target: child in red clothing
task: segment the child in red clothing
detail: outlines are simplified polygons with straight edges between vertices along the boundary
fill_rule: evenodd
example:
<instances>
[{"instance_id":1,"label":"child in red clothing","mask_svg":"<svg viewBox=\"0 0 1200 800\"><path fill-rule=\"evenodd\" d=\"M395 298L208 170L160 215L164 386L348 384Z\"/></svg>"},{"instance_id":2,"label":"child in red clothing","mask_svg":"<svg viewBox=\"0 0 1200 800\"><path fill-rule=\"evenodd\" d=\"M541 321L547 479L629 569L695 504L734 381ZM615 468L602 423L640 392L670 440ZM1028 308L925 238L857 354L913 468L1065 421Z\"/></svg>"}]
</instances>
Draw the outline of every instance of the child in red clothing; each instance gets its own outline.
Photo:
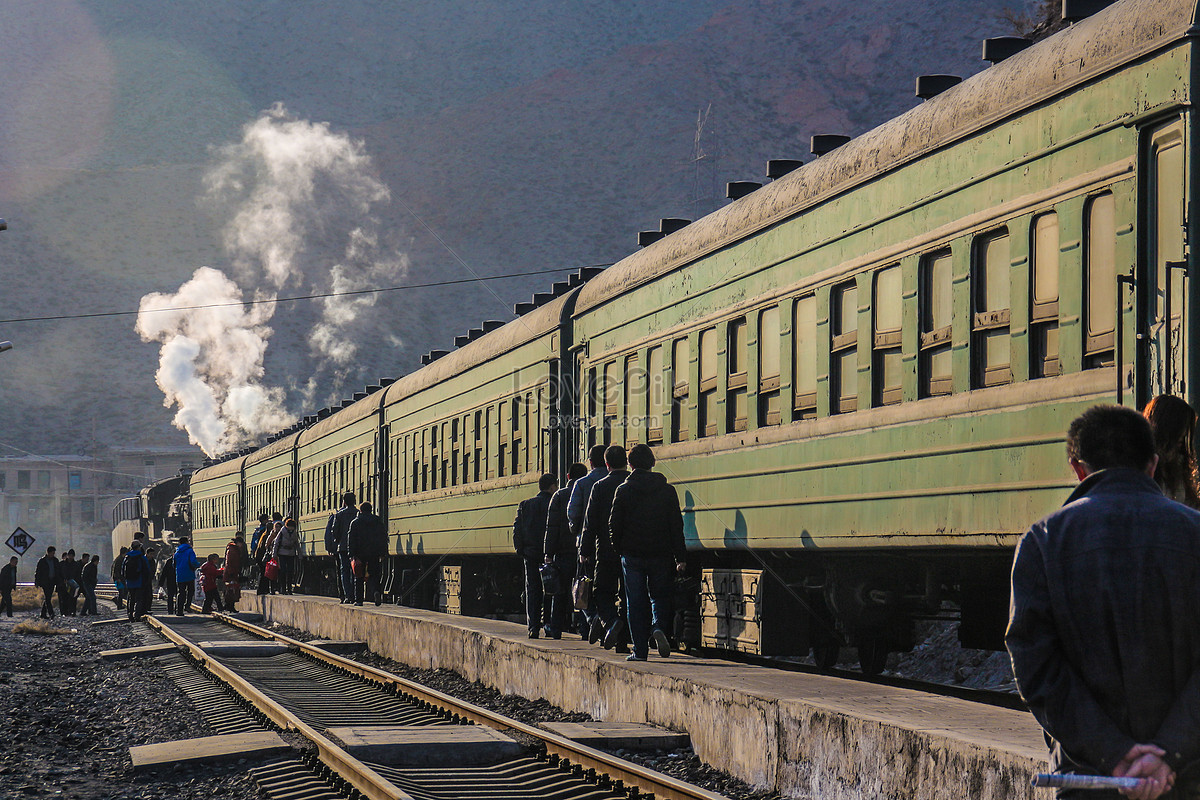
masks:
<instances>
[{"instance_id":1,"label":"child in red clothing","mask_svg":"<svg viewBox=\"0 0 1200 800\"><path fill-rule=\"evenodd\" d=\"M208 555L206 563L201 566L201 584L205 597L201 613L211 613L214 600L219 612L224 612L224 607L217 586L217 579L220 573L220 567L216 564L220 558L218 554L214 553Z\"/></svg>"}]
</instances>

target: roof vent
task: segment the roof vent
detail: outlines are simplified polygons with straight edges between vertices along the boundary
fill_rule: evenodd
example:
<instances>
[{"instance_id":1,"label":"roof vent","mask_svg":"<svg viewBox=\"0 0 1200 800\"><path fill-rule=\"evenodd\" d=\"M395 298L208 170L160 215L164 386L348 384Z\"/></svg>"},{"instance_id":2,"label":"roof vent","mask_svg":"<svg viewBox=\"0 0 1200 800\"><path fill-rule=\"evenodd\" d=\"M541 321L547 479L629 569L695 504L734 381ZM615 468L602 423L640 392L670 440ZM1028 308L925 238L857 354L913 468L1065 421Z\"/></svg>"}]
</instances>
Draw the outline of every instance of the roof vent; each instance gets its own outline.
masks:
<instances>
[{"instance_id":1,"label":"roof vent","mask_svg":"<svg viewBox=\"0 0 1200 800\"><path fill-rule=\"evenodd\" d=\"M497 320L488 320L483 323L483 330L485 334L489 333L502 327L507 323Z\"/></svg>"},{"instance_id":2,"label":"roof vent","mask_svg":"<svg viewBox=\"0 0 1200 800\"><path fill-rule=\"evenodd\" d=\"M982 50L982 59L994 65L1028 48L1033 42L1028 38L1013 36L1004 36L984 39Z\"/></svg>"},{"instance_id":3,"label":"roof vent","mask_svg":"<svg viewBox=\"0 0 1200 800\"><path fill-rule=\"evenodd\" d=\"M433 362L430 353L427 352L427 353L422 355L420 360L423 367Z\"/></svg>"},{"instance_id":4,"label":"roof vent","mask_svg":"<svg viewBox=\"0 0 1200 800\"><path fill-rule=\"evenodd\" d=\"M664 238L665 234L659 231L640 231L637 236L637 243L639 247L646 247Z\"/></svg>"},{"instance_id":5,"label":"roof vent","mask_svg":"<svg viewBox=\"0 0 1200 800\"><path fill-rule=\"evenodd\" d=\"M603 273L605 268L603 267L585 267L580 269L578 273L581 279L586 282Z\"/></svg>"},{"instance_id":6,"label":"roof vent","mask_svg":"<svg viewBox=\"0 0 1200 800\"><path fill-rule=\"evenodd\" d=\"M316 416L318 420L324 419L330 416L332 411L329 407L319 410Z\"/></svg>"},{"instance_id":7,"label":"roof vent","mask_svg":"<svg viewBox=\"0 0 1200 800\"><path fill-rule=\"evenodd\" d=\"M455 348L459 348L469 343L472 339L470 330L467 334L457 336L453 339Z\"/></svg>"},{"instance_id":8,"label":"roof vent","mask_svg":"<svg viewBox=\"0 0 1200 800\"><path fill-rule=\"evenodd\" d=\"M539 293L535 293L532 300L535 306L540 306L545 304L554 299L556 295L552 292L541 292Z\"/></svg>"},{"instance_id":9,"label":"roof vent","mask_svg":"<svg viewBox=\"0 0 1200 800\"><path fill-rule=\"evenodd\" d=\"M522 302L514 305L514 313L518 316L522 316L534 310L536 307L535 303L531 302Z\"/></svg>"},{"instance_id":10,"label":"roof vent","mask_svg":"<svg viewBox=\"0 0 1200 800\"><path fill-rule=\"evenodd\" d=\"M669 235L682 229L691 223L691 220L679 218L664 218L660 220L660 232L665 235Z\"/></svg>"},{"instance_id":11,"label":"roof vent","mask_svg":"<svg viewBox=\"0 0 1200 800\"><path fill-rule=\"evenodd\" d=\"M768 160L766 170L768 179L776 180L793 171L802 166L804 162L800 160L790 159L774 159Z\"/></svg>"},{"instance_id":12,"label":"roof vent","mask_svg":"<svg viewBox=\"0 0 1200 800\"><path fill-rule=\"evenodd\" d=\"M1093 15L1112 4L1113 0L1062 0L1061 14L1063 21L1075 22Z\"/></svg>"},{"instance_id":13,"label":"roof vent","mask_svg":"<svg viewBox=\"0 0 1200 800\"><path fill-rule=\"evenodd\" d=\"M366 390L368 394L372 394L381 390L384 386L377 384L367 385Z\"/></svg>"},{"instance_id":14,"label":"roof vent","mask_svg":"<svg viewBox=\"0 0 1200 800\"><path fill-rule=\"evenodd\" d=\"M737 200L748 195L762 186L760 183L747 181L736 181L727 183L727 188L726 197L732 200Z\"/></svg>"},{"instance_id":15,"label":"roof vent","mask_svg":"<svg viewBox=\"0 0 1200 800\"><path fill-rule=\"evenodd\" d=\"M468 336L468 341L474 341L484 335L484 332L482 328L473 328L468 331L467 338Z\"/></svg>"},{"instance_id":16,"label":"roof vent","mask_svg":"<svg viewBox=\"0 0 1200 800\"><path fill-rule=\"evenodd\" d=\"M851 137L843 135L827 134L818 134L811 137L811 152L818 157L826 154L849 142Z\"/></svg>"},{"instance_id":17,"label":"roof vent","mask_svg":"<svg viewBox=\"0 0 1200 800\"><path fill-rule=\"evenodd\" d=\"M389 377L379 378L379 383L381 387L387 387L396 382L396 378Z\"/></svg>"},{"instance_id":18,"label":"roof vent","mask_svg":"<svg viewBox=\"0 0 1200 800\"><path fill-rule=\"evenodd\" d=\"M940 94L962 82L962 78L954 75L924 75L917 77L915 92L916 96L922 99L929 99Z\"/></svg>"},{"instance_id":19,"label":"roof vent","mask_svg":"<svg viewBox=\"0 0 1200 800\"><path fill-rule=\"evenodd\" d=\"M555 282L552 286L552 293L555 298L564 294L572 288L573 288L573 284L569 280L565 281Z\"/></svg>"},{"instance_id":20,"label":"roof vent","mask_svg":"<svg viewBox=\"0 0 1200 800\"><path fill-rule=\"evenodd\" d=\"M365 391L354 392L352 400L355 402L367 398L367 392Z\"/></svg>"}]
</instances>

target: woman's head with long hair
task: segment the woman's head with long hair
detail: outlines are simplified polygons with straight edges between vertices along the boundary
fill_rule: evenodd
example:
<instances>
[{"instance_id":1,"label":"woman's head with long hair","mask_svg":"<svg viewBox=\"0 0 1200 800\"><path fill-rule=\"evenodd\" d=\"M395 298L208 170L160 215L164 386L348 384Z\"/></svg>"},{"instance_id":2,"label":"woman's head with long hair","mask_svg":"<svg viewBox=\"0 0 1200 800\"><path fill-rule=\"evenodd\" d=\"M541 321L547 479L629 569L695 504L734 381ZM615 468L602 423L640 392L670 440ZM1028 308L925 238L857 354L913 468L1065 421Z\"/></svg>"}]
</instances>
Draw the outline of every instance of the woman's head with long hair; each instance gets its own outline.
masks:
<instances>
[{"instance_id":1,"label":"woman's head with long hair","mask_svg":"<svg viewBox=\"0 0 1200 800\"><path fill-rule=\"evenodd\" d=\"M1197 460L1193 444L1197 413L1188 403L1177 397L1169 395L1159 395L1149 402L1143 412L1153 431L1156 451L1160 459L1155 474L1155 480L1167 495L1194 508L1200 508L1200 493L1198 489Z\"/></svg>"}]
</instances>

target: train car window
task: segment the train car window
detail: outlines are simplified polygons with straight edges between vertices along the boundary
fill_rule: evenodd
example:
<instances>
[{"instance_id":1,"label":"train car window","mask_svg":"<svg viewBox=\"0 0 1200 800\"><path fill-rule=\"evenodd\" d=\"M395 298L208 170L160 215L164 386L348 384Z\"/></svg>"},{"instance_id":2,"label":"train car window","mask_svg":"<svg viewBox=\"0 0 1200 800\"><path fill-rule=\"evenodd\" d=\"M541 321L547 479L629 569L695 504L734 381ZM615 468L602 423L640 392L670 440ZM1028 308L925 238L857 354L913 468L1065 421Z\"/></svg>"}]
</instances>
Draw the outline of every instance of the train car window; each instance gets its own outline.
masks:
<instances>
[{"instance_id":1,"label":"train car window","mask_svg":"<svg viewBox=\"0 0 1200 800\"><path fill-rule=\"evenodd\" d=\"M690 387L690 341L686 336L673 342L672 359L672 397L671 401L672 413L672 442L686 441L690 434L689 418L688 414Z\"/></svg>"},{"instance_id":2,"label":"train car window","mask_svg":"<svg viewBox=\"0 0 1200 800\"><path fill-rule=\"evenodd\" d=\"M628 448L640 442L640 424L635 420L636 414L635 398L644 392L643 384L643 376L639 374L636 355L631 355L626 357L624 361L621 418L621 426L624 436L624 445Z\"/></svg>"},{"instance_id":3,"label":"train car window","mask_svg":"<svg viewBox=\"0 0 1200 800\"><path fill-rule=\"evenodd\" d=\"M475 441L474 453L473 476L474 481L478 482L483 479L482 472L484 445L484 438L487 430L484 423L484 413L481 409L475 412L473 429Z\"/></svg>"},{"instance_id":4,"label":"train car window","mask_svg":"<svg viewBox=\"0 0 1200 800\"><path fill-rule=\"evenodd\" d=\"M502 477L508 474L507 458L509 458L508 433L511 426L510 418L511 408L507 402L500 402L497 418L499 433L499 441L497 453L497 476Z\"/></svg>"},{"instance_id":5,"label":"train car window","mask_svg":"<svg viewBox=\"0 0 1200 800\"><path fill-rule=\"evenodd\" d=\"M778 425L781 421L780 398L780 351L779 308L775 306L764 310L759 314L757 338L758 372L758 426Z\"/></svg>"},{"instance_id":6,"label":"train car window","mask_svg":"<svg viewBox=\"0 0 1200 800\"><path fill-rule=\"evenodd\" d=\"M614 428L619 424L617 418L619 405L620 387L619 367L617 361L611 361L604 366L604 377L601 389L603 413L602 424L603 435L602 442L606 445L613 444L615 435Z\"/></svg>"},{"instance_id":7,"label":"train car window","mask_svg":"<svg viewBox=\"0 0 1200 800\"><path fill-rule=\"evenodd\" d=\"M1011 275L1010 240L1007 230L981 235L975 242L972 274L974 383L977 388L1011 383L1010 295Z\"/></svg>"},{"instance_id":8,"label":"train car window","mask_svg":"<svg viewBox=\"0 0 1200 800\"><path fill-rule=\"evenodd\" d=\"M898 403L902 400L902 301L901 272L898 264L876 271L874 278L872 308L873 330L872 376L874 405L880 406Z\"/></svg>"},{"instance_id":9,"label":"train car window","mask_svg":"<svg viewBox=\"0 0 1200 800\"><path fill-rule=\"evenodd\" d=\"M647 444L656 445L663 443L663 421L665 410L666 389L663 356L663 346L651 347L648 353L648 362L646 386L646 416Z\"/></svg>"},{"instance_id":10,"label":"train car window","mask_svg":"<svg viewBox=\"0 0 1200 800\"><path fill-rule=\"evenodd\" d=\"M700 359L697 437L714 436L717 432L717 347L717 332L715 328L710 328L700 332L699 341L699 351Z\"/></svg>"},{"instance_id":11,"label":"train car window","mask_svg":"<svg viewBox=\"0 0 1200 800\"><path fill-rule=\"evenodd\" d=\"M1036 378L1056 376L1060 374L1059 350L1059 277L1060 227L1057 213L1051 212L1037 216L1032 227L1030 316L1031 352L1030 376Z\"/></svg>"},{"instance_id":12,"label":"train car window","mask_svg":"<svg viewBox=\"0 0 1200 800\"><path fill-rule=\"evenodd\" d=\"M816 417L817 393L817 311L816 296L810 295L796 301L793 313L793 348L794 418L798 420Z\"/></svg>"},{"instance_id":13,"label":"train car window","mask_svg":"<svg viewBox=\"0 0 1200 800\"><path fill-rule=\"evenodd\" d=\"M439 457L440 475L439 486L443 488L449 485L450 472L449 467L453 454L451 448L451 440L449 428L449 422L442 422L439 428L440 441L439 450Z\"/></svg>"},{"instance_id":14,"label":"train car window","mask_svg":"<svg viewBox=\"0 0 1200 800\"><path fill-rule=\"evenodd\" d=\"M748 325L744 317L730 322L727 329L727 371L726 424L728 432L743 431L747 428Z\"/></svg>"},{"instance_id":15,"label":"train car window","mask_svg":"<svg viewBox=\"0 0 1200 800\"><path fill-rule=\"evenodd\" d=\"M1116 278L1115 257L1115 202L1112 193L1104 193L1091 198L1086 207L1085 248L1084 252L1086 289L1085 296L1085 369L1113 365L1113 355L1116 306L1115 282Z\"/></svg>"},{"instance_id":16,"label":"train car window","mask_svg":"<svg viewBox=\"0 0 1200 800\"><path fill-rule=\"evenodd\" d=\"M449 486L455 486L459 484L458 472L460 444L459 418L454 418L450 423L450 465Z\"/></svg>"},{"instance_id":17,"label":"train car window","mask_svg":"<svg viewBox=\"0 0 1200 800\"><path fill-rule=\"evenodd\" d=\"M511 423L512 427L511 442L511 474L516 475L522 471L522 459L523 441L522 434L524 425L523 421L526 411L519 395L509 401L511 405Z\"/></svg>"},{"instance_id":18,"label":"train car window","mask_svg":"<svg viewBox=\"0 0 1200 800\"><path fill-rule=\"evenodd\" d=\"M857 337L857 284L850 281L834 287L831 293L832 310L830 351L831 355L831 409L833 413L847 413L857 410L857 378L858 360Z\"/></svg>"},{"instance_id":19,"label":"train car window","mask_svg":"<svg viewBox=\"0 0 1200 800\"><path fill-rule=\"evenodd\" d=\"M920 267L919 304L920 331L919 340L919 393L922 398L950 394L952 390L952 370L951 341L953 304L952 279L952 257L949 249L923 257Z\"/></svg>"}]
</instances>

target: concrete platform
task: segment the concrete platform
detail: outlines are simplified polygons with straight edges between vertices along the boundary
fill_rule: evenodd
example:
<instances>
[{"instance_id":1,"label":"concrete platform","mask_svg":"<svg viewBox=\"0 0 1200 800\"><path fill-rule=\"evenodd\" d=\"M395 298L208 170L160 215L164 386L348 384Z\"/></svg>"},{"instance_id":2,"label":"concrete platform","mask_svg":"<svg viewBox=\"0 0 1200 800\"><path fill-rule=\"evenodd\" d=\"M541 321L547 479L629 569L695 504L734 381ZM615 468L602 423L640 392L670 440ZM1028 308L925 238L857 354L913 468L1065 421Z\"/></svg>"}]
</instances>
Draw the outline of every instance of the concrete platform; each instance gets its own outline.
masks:
<instances>
[{"instance_id":1,"label":"concrete platform","mask_svg":"<svg viewBox=\"0 0 1200 800\"><path fill-rule=\"evenodd\" d=\"M292 748L275 732L266 731L205 737L151 745L131 747L130 754L134 770L170 767L179 764L191 765L243 758L263 757L288 751Z\"/></svg>"},{"instance_id":2,"label":"concrete platform","mask_svg":"<svg viewBox=\"0 0 1200 800\"><path fill-rule=\"evenodd\" d=\"M176 651L177 645L169 643L160 644L113 650L100 651L100 658L107 661L119 661L142 657L153 657Z\"/></svg>"},{"instance_id":3,"label":"concrete platform","mask_svg":"<svg viewBox=\"0 0 1200 800\"><path fill-rule=\"evenodd\" d=\"M426 767L467 766L486 766L519 757L525 750L518 742L495 730L477 725L437 725L433 726L380 726L331 728L326 732L342 745L354 757L364 761L393 766Z\"/></svg>"},{"instance_id":4,"label":"concrete platform","mask_svg":"<svg viewBox=\"0 0 1200 800\"><path fill-rule=\"evenodd\" d=\"M689 734L670 731L653 725L624 722L590 722L582 723L550 722L542 723L543 727L567 739L590 746L610 750L622 749L629 750L663 750L676 749L689 746Z\"/></svg>"},{"instance_id":5,"label":"concrete platform","mask_svg":"<svg viewBox=\"0 0 1200 800\"><path fill-rule=\"evenodd\" d=\"M845 798L918 798L928 800L1036 798L1029 781L1032 774L1046 769L1046 753L1040 730L1030 714L904 689L680 655L634 664L569 634L560 640L528 640L522 624L448 615L394 606L347 606L330 597L243 595L246 608L262 611L264 617L323 637L366 641L373 652L418 668L446 668L505 693L544 699L566 710L584 712L601 721L646 723L688 733L699 757L756 787L794 797Z\"/></svg>"}]
</instances>

